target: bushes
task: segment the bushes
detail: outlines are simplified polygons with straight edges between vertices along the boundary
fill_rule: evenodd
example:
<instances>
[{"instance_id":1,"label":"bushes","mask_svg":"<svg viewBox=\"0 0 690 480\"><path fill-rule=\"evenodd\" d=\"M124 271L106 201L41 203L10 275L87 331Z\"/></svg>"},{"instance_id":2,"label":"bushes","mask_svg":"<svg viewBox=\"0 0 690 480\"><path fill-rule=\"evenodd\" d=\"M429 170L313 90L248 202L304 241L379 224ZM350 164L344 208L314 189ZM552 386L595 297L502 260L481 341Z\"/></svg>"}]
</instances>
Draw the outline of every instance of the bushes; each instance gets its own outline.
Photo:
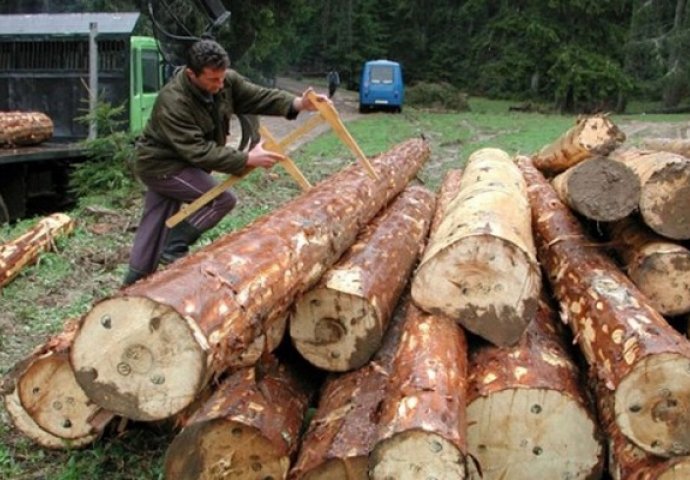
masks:
<instances>
[{"instance_id":1,"label":"bushes","mask_svg":"<svg viewBox=\"0 0 690 480\"><path fill-rule=\"evenodd\" d=\"M407 88L405 95L407 104L420 108L427 108L439 110L466 111L470 109L468 101L467 95L449 84L444 82L438 83L420 82L412 86Z\"/></svg>"}]
</instances>

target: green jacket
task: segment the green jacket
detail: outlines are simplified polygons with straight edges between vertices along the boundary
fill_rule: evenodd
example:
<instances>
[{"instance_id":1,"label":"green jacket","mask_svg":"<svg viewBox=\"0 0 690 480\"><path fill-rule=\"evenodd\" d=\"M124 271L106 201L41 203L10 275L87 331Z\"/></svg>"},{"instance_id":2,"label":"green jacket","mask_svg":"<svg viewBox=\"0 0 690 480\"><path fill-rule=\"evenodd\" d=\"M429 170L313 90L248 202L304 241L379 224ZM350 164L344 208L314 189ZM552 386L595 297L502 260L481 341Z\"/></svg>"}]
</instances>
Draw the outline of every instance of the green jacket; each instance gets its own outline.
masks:
<instances>
[{"instance_id":1,"label":"green jacket","mask_svg":"<svg viewBox=\"0 0 690 480\"><path fill-rule=\"evenodd\" d=\"M237 173L243 169L247 161L248 154L225 145L229 127L229 119L232 114L257 114L283 116L294 119L298 113L292 108L293 95L276 89L263 88L249 82L233 70L227 70L224 89L213 96L202 91L192 84L182 67L160 91L153 107L152 114L143 131L141 138L137 141L135 171L141 177L152 177L173 174L186 167L195 166L208 171L214 170L229 173Z\"/></svg>"}]
</instances>

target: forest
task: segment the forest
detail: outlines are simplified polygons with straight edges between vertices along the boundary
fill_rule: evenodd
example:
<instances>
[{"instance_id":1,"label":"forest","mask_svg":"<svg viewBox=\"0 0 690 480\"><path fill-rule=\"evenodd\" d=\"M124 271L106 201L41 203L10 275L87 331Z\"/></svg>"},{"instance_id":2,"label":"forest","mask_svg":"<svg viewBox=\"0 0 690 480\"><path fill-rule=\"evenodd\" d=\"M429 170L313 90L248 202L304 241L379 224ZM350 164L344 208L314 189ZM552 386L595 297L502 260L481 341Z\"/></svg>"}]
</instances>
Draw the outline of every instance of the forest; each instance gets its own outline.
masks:
<instances>
[{"instance_id":1,"label":"forest","mask_svg":"<svg viewBox=\"0 0 690 480\"><path fill-rule=\"evenodd\" d=\"M624 111L628 100L658 101L666 112L682 111L690 95L690 3L686 0L323 0L221 0L232 15L230 21L214 33L230 52L235 68L258 81L268 81L279 74L318 75L336 67L349 88L355 88L363 60L385 58L402 62L407 83L445 82L472 95L549 103L561 112L600 111ZM0 0L0 13L107 11L146 11L147 0ZM160 11L176 13L188 22L191 18L205 19L195 0L152 0ZM145 18L141 23L141 33L150 33L150 23Z\"/></svg>"}]
</instances>

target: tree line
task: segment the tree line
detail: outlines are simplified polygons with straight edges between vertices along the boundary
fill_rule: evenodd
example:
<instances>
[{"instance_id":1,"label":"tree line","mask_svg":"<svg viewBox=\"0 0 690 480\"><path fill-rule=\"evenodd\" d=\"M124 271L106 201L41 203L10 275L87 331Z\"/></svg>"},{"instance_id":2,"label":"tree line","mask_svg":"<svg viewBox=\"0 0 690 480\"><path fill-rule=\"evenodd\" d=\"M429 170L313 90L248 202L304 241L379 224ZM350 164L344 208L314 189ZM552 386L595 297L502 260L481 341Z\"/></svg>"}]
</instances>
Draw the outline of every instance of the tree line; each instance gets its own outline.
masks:
<instances>
[{"instance_id":1,"label":"tree line","mask_svg":"<svg viewBox=\"0 0 690 480\"><path fill-rule=\"evenodd\" d=\"M227 47L237 69L256 79L271 79L279 73L289 71L310 74L324 74L330 68L337 68L347 85L355 88L363 60L385 58L402 62L407 82L445 82L474 95L551 102L562 111L623 110L628 99L660 100L669 109L685 103L690 93L690 7L688 0L273 0L220 0L232 14L229 24L215 31L217 39ZM0 0L0 11L7 13L33 11L102 11L145 10L146 1L124 0ZM187 26L207 22L197 0L153 0L170 12L179 12Z\"/></svg>"}]
</instances>

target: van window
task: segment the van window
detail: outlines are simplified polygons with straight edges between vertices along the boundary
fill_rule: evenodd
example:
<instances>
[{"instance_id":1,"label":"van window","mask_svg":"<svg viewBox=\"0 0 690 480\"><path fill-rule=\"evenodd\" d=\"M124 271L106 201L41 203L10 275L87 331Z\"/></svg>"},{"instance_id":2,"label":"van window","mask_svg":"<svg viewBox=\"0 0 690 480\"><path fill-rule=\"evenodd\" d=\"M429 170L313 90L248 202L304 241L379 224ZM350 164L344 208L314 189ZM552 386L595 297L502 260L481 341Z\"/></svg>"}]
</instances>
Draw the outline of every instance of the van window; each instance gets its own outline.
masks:
<instances>
[{"instance_id":1,"label":"van window","mask_svg":"<svg viewBox=\"0 0 690 480\"><path fill-rule=\"evenodd\" d=\"M393 67L389 66L371 66L370 79L371 83L393 84Z\"/></svg>"},{"instance_id":2,"label":"van window","mask_svg":"<svg viewBox=\"0 0 690 480\"><path fill-rule=\"evenodd\" d=\"M160 88L161 81L160 80L160 73L158 53L156 51L146 50L142 50L142 61L143 79L142 83L143 93L152 93L157 92Z\"/></svg>"}]
</instances>

